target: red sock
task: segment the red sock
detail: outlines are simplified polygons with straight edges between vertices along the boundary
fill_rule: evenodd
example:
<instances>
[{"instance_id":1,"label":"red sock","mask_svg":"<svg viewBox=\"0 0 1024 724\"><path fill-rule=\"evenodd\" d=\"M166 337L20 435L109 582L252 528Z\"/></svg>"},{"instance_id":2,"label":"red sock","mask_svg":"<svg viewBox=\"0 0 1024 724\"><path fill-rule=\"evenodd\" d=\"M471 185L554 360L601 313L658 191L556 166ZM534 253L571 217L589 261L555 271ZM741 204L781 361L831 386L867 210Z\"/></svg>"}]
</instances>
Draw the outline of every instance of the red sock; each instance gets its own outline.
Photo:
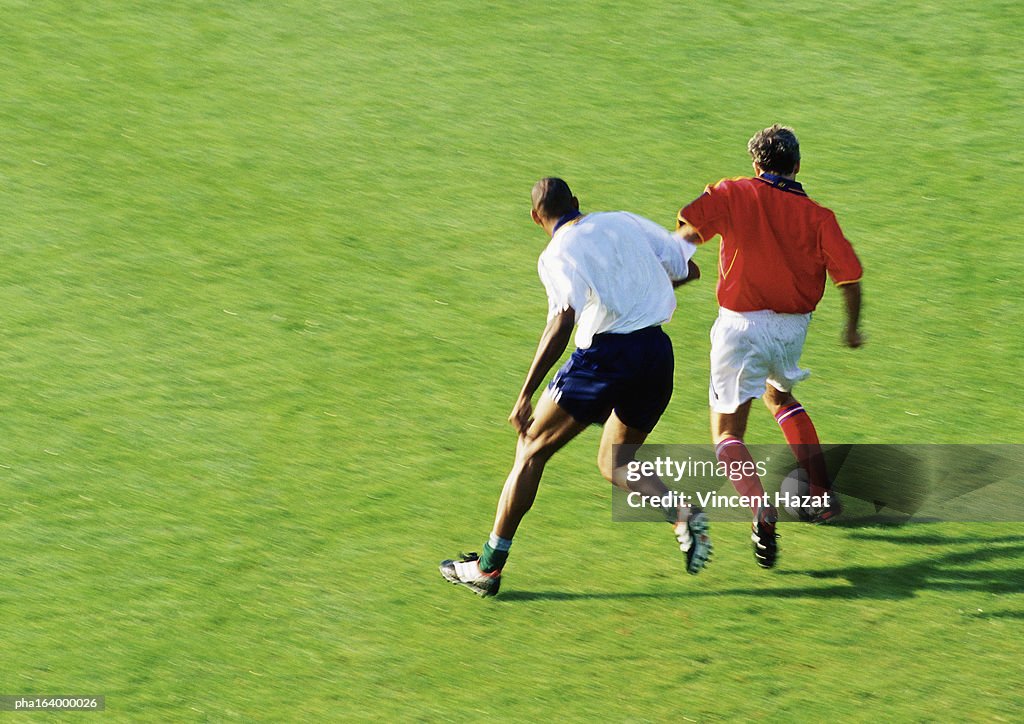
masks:
<instances>
[{"instance_id":1,"label":"red sock","mask_svg":"<svg viewBox=\"0 0 1024 724\"><path fill-rule=\"evenodd\" d=\"M807 474L810 487L810 495L820 496L831 489L824 457L815 428L809 416L800 403L794 403L779 411L775 416L784 436L799 464Z\"/></svg>"},{"instance_id":2,"label":"red sock","mask_svg":"<svg viewBox=\"0 0 1024 724\"><path fill-rule=\"evenodd\" d=\"M716 458L721 462L725 462L728 466L730 479L738 493L742 496L747 496L753 501L765 501L765 492L759 477L756 472L756 466L746 446L740 438L728 437L716 445ZM757 502L750 506L756 518L761 507Z\"/></svg>"}]
</instances>

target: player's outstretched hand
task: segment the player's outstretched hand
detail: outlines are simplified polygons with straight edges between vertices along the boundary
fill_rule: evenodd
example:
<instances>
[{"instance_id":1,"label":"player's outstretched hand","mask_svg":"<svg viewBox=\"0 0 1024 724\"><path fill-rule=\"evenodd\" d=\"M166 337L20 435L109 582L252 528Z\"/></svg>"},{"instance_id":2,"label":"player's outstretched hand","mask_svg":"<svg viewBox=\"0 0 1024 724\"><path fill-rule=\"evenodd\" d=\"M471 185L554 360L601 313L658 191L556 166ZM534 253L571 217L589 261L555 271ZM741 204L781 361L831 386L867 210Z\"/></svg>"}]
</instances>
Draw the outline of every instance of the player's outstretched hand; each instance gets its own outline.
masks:
<instances>
[{"instance_id":1,"label":"player's outstretched hand","mask_svg":"<svg viewBox=\"0 0 1024 724\"><path fill-rule=\"evenodd\" d=\"M517 401L509 417L509 421L520 435L525 435L529 429L533 421L533 413L531 399L520 397Z\"/></svg>"}]
</instances>

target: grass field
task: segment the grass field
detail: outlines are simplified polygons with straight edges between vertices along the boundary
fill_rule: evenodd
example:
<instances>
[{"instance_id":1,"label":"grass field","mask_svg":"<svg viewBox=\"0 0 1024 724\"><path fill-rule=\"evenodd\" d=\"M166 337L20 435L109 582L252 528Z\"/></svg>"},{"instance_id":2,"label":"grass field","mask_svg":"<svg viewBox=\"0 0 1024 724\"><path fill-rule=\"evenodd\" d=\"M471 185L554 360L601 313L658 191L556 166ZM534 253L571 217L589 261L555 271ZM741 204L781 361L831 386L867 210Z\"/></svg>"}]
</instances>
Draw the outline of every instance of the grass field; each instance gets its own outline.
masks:
<instances>
[{"instance_id":1,"label":"grass field","mask_svg":"<svg viewBox=\"0 0 1024 724\"><path fill-rule=\"evenodd\" d=\"M107 718L119 721L555 720L1018 720L1024 707L1024 524L955 523L816 529L786 526L779 569L756 569L742 522L716 525L714 565L689 578L665 529L610 521L610 493L595 469L596 430L552 461L535 507L518 535L501 597L483 601L441 582L436 562L484 542L515 440L506 419L544 324L545 303L534 265L546 238L529 220L529 186L542 175L566 177L587 209L630 209L672 226L676 210L716 179L748 173L745 139L776 120L795 126L802 142L804 187L835 212L865 263L865 349L839 347L840 297L831 289L815 317L804 360L816 375L799 391L825 440L840 443L1024 443L1019 377L1024 356L1020 192L1024 9L1019 2L647 3L637 9L621 3L296 2L12 2L2 6L0 201L4 246L0 275L0 694L104 694ZM707 331L714 316L714 248L699 252L706 279L678 292L676 397L650 441L686 445L706 441ZM782 442L770 416L755 416L748 437L754 443Z\"/></svg>"}]
</instances>

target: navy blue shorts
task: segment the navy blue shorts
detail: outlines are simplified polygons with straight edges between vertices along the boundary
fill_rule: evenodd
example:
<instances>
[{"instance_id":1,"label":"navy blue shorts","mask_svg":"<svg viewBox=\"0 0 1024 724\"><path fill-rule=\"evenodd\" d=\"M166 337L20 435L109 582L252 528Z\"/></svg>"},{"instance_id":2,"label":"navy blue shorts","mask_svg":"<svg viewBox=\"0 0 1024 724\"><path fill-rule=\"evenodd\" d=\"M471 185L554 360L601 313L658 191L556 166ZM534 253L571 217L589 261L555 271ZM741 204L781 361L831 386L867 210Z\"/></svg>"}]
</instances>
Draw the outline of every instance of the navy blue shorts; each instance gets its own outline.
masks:
<instances>
[{"instance_id":1,"label":"navy blue shorts","mask_svg":"<svg viewBox=\"0 0 1024 724\"><path fill-rule=\"evenodd\" d=\"M609 333L595 335L591 346L586 349L576 349L548 386L549 393L558 405L567 411L576 420L583 423L604 423L613 410L625 425L650 433L669 404L673 388L674 358L670 338L657 326L634 332L623 334Z\"/></svg>"}]
</instances>

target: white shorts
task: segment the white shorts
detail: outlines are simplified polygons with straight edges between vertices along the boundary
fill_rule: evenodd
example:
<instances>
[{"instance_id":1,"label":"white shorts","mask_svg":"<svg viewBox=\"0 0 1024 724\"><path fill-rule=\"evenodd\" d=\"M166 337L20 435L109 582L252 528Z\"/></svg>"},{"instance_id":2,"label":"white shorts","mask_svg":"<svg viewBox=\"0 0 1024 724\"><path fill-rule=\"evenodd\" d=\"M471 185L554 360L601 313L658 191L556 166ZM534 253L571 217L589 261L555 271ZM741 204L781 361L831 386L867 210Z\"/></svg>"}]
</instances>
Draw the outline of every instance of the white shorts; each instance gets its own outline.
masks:
<instances>
[{"instance_id":1,"label":"white shorts","mask_svg":"<svg viewBox=\"0 0 1024 724\"><path fill-rule=\"evenodd\" d=\"M811 372L799 367L799 361L805 341L811 314L784 314L766 310L742 313L720 308L719 315L711 330L711 350L709 404L715 412L734 413L745 401L763 396L768 383L781 392L789 392L795 384L807 378Z\"/></svg>"}]
</instances>

